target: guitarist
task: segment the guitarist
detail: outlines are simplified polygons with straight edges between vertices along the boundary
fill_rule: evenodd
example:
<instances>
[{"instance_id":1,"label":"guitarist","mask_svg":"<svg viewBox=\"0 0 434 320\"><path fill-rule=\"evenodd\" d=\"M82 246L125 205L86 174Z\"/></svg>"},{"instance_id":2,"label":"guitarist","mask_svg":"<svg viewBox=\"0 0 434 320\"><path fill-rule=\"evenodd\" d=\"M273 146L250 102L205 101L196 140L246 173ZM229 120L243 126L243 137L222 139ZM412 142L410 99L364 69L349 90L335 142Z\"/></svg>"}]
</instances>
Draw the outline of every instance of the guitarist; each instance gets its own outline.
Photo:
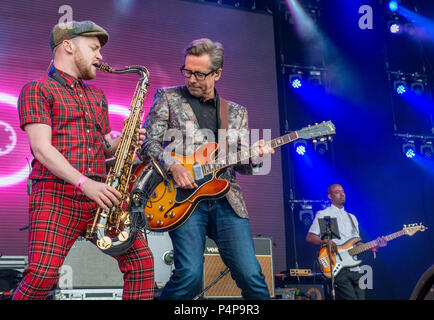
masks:
<instances>
[{"instance_id":1,"label":"guitarist","mask_svg":"<svg viewBox=\"0 0 434 320\"><path fill-rule=\"evenodd\" d=\"M333 252L337 252L337 246L343 244L349 240L356 237L360 238L358 221L354 215L346 212L344 208L346 197L345 193L341 185L337 184L333 184L327 188L328 197L331 201L332 205L324 210L318 211L306 237L306 241L311 244L322 246L327 245L327 239L321 239L318 219L327 216L332 218L336 218L340 234L340 239L333 239L331 242L331 248ZM336 299L341 300L365 300L365 291L359 287L359 279L361 278L360 267L356 266L351 268L343 268L334 279L335 283L335 287ZM379 248L388 244L384 237L379 237L377 241ZM360 245L360 242L355 245Z\"/></svg>"},{"instance_id":2,"label":"guitarist","mask_svg":"<svg viewBox=\"0 0 434 320\"><path fill-rule=\"evenodd\" d=\"M192 42L185 51L184 64L180 69L185 79L185 86L158 89L154 98L153 104L145 122L148 140L145 150L147 154L152 156L161 162L162 166L173 178L179 188L194 189L198 187L190 171L169 154L173 151L180 154L174 146L180 147L185 155L190 155L200 146L208 142L215 141L220 129L226 128L238 132L248 132L247 109L237 104L221 99L214 85L221 78L223 63L223 48L221 44L207 39L200 39ZM230 182L231 190L222 198L215 200L204 200L199 203L189 218L179 227L169 233L173 243L175 270L160 295L160 299L192 299L202 279L206 235L216 242L223 262L230 268L231 274L237 285L241 290L244 299L270 299L269 291L255 254L247 212L240 187L235 178L235 171L242 174L250 174L261 165L263 156L275 153L271 147L265 146L261 140L253 147L255 151L249 162L228 167L221 177ZM239 150L247 145L242 145L240 139L236 139L235 149ZM168 132L176 136L166 148L164 144L170 139ZM219 141L222 146L224 141Z\"/></svg>"}]
</instances>

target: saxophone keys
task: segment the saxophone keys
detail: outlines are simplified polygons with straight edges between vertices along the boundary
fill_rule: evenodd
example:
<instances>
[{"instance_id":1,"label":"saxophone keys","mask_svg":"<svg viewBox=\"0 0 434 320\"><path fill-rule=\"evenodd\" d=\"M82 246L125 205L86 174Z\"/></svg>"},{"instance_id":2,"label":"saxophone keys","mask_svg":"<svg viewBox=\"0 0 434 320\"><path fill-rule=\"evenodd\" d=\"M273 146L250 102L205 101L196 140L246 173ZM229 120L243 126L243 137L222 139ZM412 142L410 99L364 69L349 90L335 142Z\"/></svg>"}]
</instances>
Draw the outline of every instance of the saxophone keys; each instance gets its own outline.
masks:
<instances>
[{"instance_id":1,"label":"saxophone keys","mask_svg":"<svg viewBox=\"0 0 434 320\"><path fill-rule=\"evenodd\" d=\"M112 246L112 242L110 238L107 235L96 241L98 247L102 250L104 250L108 249Z\"/></svg>"},{"instance_id":2,"label":"saxophone keys","mask_svg":"<svg viewBox=\"0 0 434 320\"><path fill-rule=\"evenodd\" d=\"M131 222L129 216L128 216L124 222L123 224L127 226L131 224Z\"/></svg>"},{"instance_id":3,"label":"saxophone keys","mask_svg":"<svg viewBox=\"0 0 434 320\"><path fill-rule=\"evenodd\" d=\"M119 241L124 242L127 240L128 240L129 236L128 232L126 231L121 231L118 236L117 235Z\"/></svg>"}]
</instances>

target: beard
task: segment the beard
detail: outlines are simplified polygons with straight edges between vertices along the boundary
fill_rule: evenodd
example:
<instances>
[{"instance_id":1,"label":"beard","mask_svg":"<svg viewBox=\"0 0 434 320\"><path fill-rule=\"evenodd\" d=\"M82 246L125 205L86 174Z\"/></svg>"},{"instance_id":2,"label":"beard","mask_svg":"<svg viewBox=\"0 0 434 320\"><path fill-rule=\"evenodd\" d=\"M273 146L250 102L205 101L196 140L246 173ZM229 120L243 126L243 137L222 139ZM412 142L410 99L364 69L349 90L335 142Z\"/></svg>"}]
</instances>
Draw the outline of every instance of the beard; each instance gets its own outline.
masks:
<instances>
[{"instance_id":1,"label":"beard","mask_svg":"<svg viewBox=\"0 0 434 320\"><path fill-rule=\"evenodd\" d=\"M85 80L91 80L95 78L96 76L96 69L93 65L92 63L88 63L84 58L80 50L78 48L74 56L74 60L77 68L79 72L80 76L79 78Z\"/></svg>"}]
</instances>

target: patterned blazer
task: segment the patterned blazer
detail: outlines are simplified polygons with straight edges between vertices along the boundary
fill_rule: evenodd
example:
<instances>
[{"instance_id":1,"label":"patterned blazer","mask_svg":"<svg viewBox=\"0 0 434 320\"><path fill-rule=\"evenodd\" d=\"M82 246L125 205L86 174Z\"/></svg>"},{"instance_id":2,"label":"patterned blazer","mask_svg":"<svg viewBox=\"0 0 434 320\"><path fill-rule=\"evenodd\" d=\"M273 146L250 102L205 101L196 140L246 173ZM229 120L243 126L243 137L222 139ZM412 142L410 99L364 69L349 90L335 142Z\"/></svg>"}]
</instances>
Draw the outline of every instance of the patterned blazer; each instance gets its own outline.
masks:
<instances>
[{"instance_id":1,"label":"patterned blazer","mask_svg":"<svg viewBox=\"0 0 434 320\"><path fill-rule=\"evenodd\" d=\"M206 130L201 130L196 116L187 99L188 92L185 86L176 86L178 87L162 88L157 90L154 99L153 104L146 118L144 127L147 129L147 146L146 151L147 155L152 155L162 166L167 172L171 166L177 162L170 154L172 151L178 154L189 155L193 154L196 149L210 140ZM240 139L240 133L249 134L247 109L235 103L228 101L228 131L229 151L236 149L239 151L250 147L249 139ZM242 174L251 174L259 170L248 161L228 167L221 177L230 182L230 190L225 196L238 216L248 219L248 215L241 188L236 180L235 171ZM211 139L215 140L213 134Z\"/></svg>"}]
</instances>

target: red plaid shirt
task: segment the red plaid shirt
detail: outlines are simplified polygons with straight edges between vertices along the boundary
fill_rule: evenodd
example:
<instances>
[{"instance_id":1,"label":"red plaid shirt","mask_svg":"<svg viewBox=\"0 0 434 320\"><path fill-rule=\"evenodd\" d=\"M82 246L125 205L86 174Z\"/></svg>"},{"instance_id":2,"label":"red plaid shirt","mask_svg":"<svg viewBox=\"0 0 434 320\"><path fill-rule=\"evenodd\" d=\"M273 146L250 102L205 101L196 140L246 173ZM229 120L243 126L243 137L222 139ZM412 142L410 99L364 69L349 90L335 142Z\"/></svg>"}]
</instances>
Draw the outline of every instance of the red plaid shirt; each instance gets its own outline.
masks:
<instances>
[{"instance_id":1,"label":"red plaid shirt","mask_svg":"<svg viewBox=\"0 0 434 320\"><path fill-rule=\"evenodd\" d=\"M70 164L82 173L88 176L98 176L102 178L106 177L105 158L103 150L103 136L111 131L108 118L108 107L106 98L101 90L87 84L53 67L49 75L40 80L30 82L23 87L18 100L18 108L20 120L20 126L24 131L24 125L32 123L42 123L52 127L52 145L68 160ZM31 179L53 179L57 178L35 158L32 163Z\"/></svg>"}]
</instances>

